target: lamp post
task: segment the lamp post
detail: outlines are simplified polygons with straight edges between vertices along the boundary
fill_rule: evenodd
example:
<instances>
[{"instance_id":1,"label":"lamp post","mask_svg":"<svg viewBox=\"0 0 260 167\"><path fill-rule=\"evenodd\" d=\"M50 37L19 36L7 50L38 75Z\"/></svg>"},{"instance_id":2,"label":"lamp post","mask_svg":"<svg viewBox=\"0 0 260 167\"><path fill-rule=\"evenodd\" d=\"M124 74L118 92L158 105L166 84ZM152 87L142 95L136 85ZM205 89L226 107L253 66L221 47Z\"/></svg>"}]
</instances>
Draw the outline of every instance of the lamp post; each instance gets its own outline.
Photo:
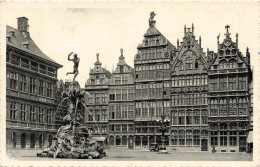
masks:
<instances>
[{"instance_id":1,"label":"lamp post","mask_svg":"<svg viewBox=\"0 0 260 167\"><path fill-rule=\"evenodd\" d=\"M159 154L168 154L167 149L166 151L165 140L165 133L167 129L167 125L166 125L169 121L170 120L166 120L166 117L164 113L164 94L165 96L164 89L164 73L165 72L161 71L162 72L158 71L157 74L158 79L160 77L160 73L162 73L162 79L163 77L162 86L163 91L162 94L162 110L163 112L161 116L161 120L157 120L157 122L159 125L162 133L161 140L162 144L161 142L162 145L159 151Z\"/></svg>"}]
</instances>

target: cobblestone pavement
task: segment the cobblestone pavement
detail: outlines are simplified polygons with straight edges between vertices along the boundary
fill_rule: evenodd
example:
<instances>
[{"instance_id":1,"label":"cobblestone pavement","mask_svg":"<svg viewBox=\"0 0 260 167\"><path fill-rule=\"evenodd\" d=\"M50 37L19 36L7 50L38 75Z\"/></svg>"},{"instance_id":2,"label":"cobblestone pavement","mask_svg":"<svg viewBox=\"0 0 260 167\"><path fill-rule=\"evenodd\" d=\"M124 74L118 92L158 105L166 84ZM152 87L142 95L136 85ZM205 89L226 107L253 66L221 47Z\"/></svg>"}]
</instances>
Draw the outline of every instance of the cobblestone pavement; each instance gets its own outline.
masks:
<instances>
[{"instance_id":1,"label":"cobblestone pavement","mask_svg":"<svg viewBox=\"0 0 260 167\"><path fill-rule=\"evenodd\" d=\"M169 154L159 154L155 152L150 152L147 150L138 150L118 149L107 149L106 151L107 155L108 156L101 159L95 159L95 161L252 161L253 157L253 154L245 153L221 153L199 152L183 152L169 151ZM36 157L37 152L41 152L41 150L7 150L7 155L13 159L29 161L32 160L41 160L45 161L56 160L63 160L60 158L55 159L51 158L46 158ZM86 159L72 159L70 160L77 161L93 161L94 159L90 160Z\"/></svg>"}]
</instances>

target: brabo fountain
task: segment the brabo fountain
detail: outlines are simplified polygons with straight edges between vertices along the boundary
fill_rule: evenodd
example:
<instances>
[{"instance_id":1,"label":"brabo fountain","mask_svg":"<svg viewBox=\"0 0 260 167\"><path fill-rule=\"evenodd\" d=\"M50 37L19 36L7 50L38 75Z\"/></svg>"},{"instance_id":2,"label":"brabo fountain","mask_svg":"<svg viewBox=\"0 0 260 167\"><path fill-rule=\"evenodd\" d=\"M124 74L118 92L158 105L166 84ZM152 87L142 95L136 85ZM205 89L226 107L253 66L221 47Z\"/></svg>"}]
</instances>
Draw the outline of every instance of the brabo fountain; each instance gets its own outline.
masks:
<instances>
[{"instance_id":1,"label":"brabo fountain","mask_svg":"<svg viewBox=\"0 0 260 167\"><path fill-rule=\"evenodd\" d=\"M37 157L42 157L65 158L70 158L85 159L100 158L107 156L103 148L98 145L96 141L92 139L90 132L91 128L86 126L82 126L81 122L83 118L80 112L82 107L84 107L88 110L84 103L84 95L86 92L78 87L75 82L75 79L78 74L78 67L80 59L77 56L77 54L73 54L74 58L70 59L70 57L73 53L72 51L68 56L68 60L74 62L74 71L66 74L74 74L74 77L68 91L64 93L64 98L61 103L68 98L69 102L69 106L68 113L62 120L66 124L58 129L57 135L54 140L53 145L49 148L45 148L41 153L37 153Z\"/></svg>"}]
</instances>

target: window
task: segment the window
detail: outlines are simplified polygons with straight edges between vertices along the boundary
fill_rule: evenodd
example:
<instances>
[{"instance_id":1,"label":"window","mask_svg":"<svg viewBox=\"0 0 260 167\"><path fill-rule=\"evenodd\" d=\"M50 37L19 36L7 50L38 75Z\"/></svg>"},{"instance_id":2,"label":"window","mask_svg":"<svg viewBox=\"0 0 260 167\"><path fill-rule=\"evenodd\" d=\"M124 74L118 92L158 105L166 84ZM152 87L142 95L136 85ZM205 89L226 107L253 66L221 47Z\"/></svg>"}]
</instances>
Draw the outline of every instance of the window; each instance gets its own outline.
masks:
<instances>
[{"instance_id":1,"label":"window","mask_svg":"<svg viewBox=\"0 0 260 167\"><path fill-rule=\"evenodd\" d=\"M173 110L175 111L172 111L172 125L177 125L178 121L177 123L177 110Z\"/></svg>"},{"instance_id":2,"label":"window","mask_svg":"<svg viewBox=\"0 0 260 167\"><path fill-rule=\"evenodd\" d=\"M122 131L125 132L127 131L127 124L123 124L122 127Z\"/></svg>"},{"instance_id":3,"label":"window","mask_svg":"<svg viewBox=\"0 0 260 167\"><path fill-rule=\"evenodd\" d=\"M199 65L198 64L198 60L196 60L195 63L195 69L198 69Z\"/></svg>"},{"instance_id":4,"label":"window","mask_svg":"<svg viewBox=\"0 0 260 167\"><path fill-rule=\"evenodd\" d=\"M16 119L16 114L17 108L16 107L16 103L12 102L10 102L10 119Z\"/></svg>"},{"instance_id":5,"label":"window","mask_svg":"<svg viewBox=\"0 0 260 167\"><path fill-rule=\"evenodd\" d=\"M35 114L36 116L35 106L31 106L30 104L30 121L33 122L35 121Z\"/></svg>"},{"instance_id":6,"label":"window","mask_svg":"<svg viewBox=\"0 0 260 167\"><path fill-rule=\"evenodd\" d=\"M89 93L88 103L91 104L93 104L93 93Z\"/></svg>"},{"instance_id":7,"label":"window","mask_svg":"<svg viewBox=\"0 0 260 167\"><path fill-rule=\"evenodd\" d=\"M229 101L229 115L237 115L237 105L236 98L231 99L233 98L231 98Z\"/></svg>"},{"instance_id":8,"label":"window","mask_svg":"<svg viewBox=\"0 0 260 167\"><path fill-rule=\"evenodd\" d=\"M211 137L211 145L213 146L217 146L218 144L218 137Z\"/></svg>"},{"instance_id":9,"label":"window","mask_svg":"<svg viewBox=\"0 0 260 167\"><path fill-rule=\"evenodd\" d=\"M192 111L187 111L186 114L186 123L187 125L191 125L192 123Z\"/></svg>"},{"instance_id":10,"label":"window","mask_svg":"<svg viewBox=\"0 0 260 167\"><path fill-rule=\"evenodd\" d=\"M93 121L93 110L89 110L88 119L88 121L91 121L89 122Z\"/></svg>"},{"instance_id":11,"label":"window","mask_svg":"<svg viewBox=\"0 0 260 167\"><path fill-rule=\"evenodd\" d=\"M191 146L192 144L192 131L191 130L187 130L186 133L186 144L187 146Z\"/></svg>"},{"instance_id":12,"label":"window","mask_svg":"<svg viewBox=\"0 0 260 167\"><path fill-rule=\"evenodd\" d=\"M225 69L227 66L227 61L225 60L221 60L219 63L219 68L221 69Z\"/></svg>"},{"instance_id":13,"label":"window","mask_svg":"<svg viewBox=\"0 0 260 167\"><path fill-rule=\"evenodd\" d=\"M50 124L52 123L52 113L51 109L47 109L47 123Z\"/></svg>"},{"instance_id":14,"label":"window","mask_svg":"<svg viewBox=\"0 0 260 167\"><path fill-rule=\"evenodd\" d=\"M229 61L229 68L236 68L237 67L237 63L236 60L233 59Z\"/></svg>"},{"instance_id":15,"label":"window","mask_svg":"<svg viewBox=\"0 0 260 167\"><path fill-rule=\"evenodd\" d=\"M100 93L95 93L95 103L100 103Z\"/></svg>"},{"instance_id":16,"label":"window","mask_svg":"<svg viewBox=\"0 0 260 167\"><path fill-rule=\"evenodd\" d=\"M229 90L236 90L237 89L236 85L237 79L236 77L230 77L229 79L228 77L229 85Z\"/></svg>"},{"instance_id":17,"label":"window","mask_svg":"<svg viewBox=\"0 0 260 167\"><path fill-rule=\"evenodd\" d=\"M187 57L186 60L186 68L187 70L192 69L192 58L191 57Z\"/></svg>"},{"instance_id":18,"label":"window","mask_svg":"<svg viewBox=\"0 0 260 167\"><path fill-rule=\"evenodd\" d=\"M120 105L116 105L116 119L121 119L121 106Z\"/></svg>"},{"instance_id":19,"label":"window","mask_svg":"<svg viewBox=\"0 0 260 167\"><path fill-rule=\"evenodd\" d=\"M180 70L183 70L184 69L182 60L180 63Z\"/></svg>"},{"instance_id":20,"label":"window","mask_svg":"<svg viewBox=\"0 0 260 167\"><path fill-rule=\"evenodd\" d=\"M242 90L247 89L247 84L246 86L247 80L246 82L247 78L245 77L239 77L238 80L239 78L238 84L239 88L237 89Z\"/></svg>"},{"instance_id":21,"label":"window","mask_svg":"<svg viewBox=\"0 0 260 167\"><path fill-rule=\"evenodd\" d=\"M102 93L102 103L107 103L107 94L106 93Z\"/></svg>"},{"instance_id":22,"label":"window","mask_svg":"<svg viewBox=\"0 0 260 167\"><path fill-rule=\"evenodd\" d=\"M213 116L218 116L218 103L217 99L211 99L210 102L210 115Z\"/></svg>"},{"instance_id":23,"label":"window","mask_svg":"<svg viewBox=\"0 0 260 167\"><path fill-rule=\"evenodd\" d=\"M239 109L239 115L246 115L247 113L247 109L246 111L247 106L247 102L246 98L239 98L238 104L239 103L238 105Z\"/></svg>"},{"instance_id":24,"label":"window","mask_svg":"<svg viewBox=\"0 0 260 167\"><path fill-rule=\"evenodd\" d=\"M203 124L208 124L208 111L206 110L202 110L201 113L202 117L201 115L202 123Z\"/></svg>"},{"instance_id":25,"label":"window","mask_svg":"<svg viewBox=\"0 0 260 167\"><path fill-rule=\"evenodd\" d=\"M230 146L236 146L237 144L237 137L231 137L230 135Z\"/></svg>"},{"instance_id":26,"label":"window","mask_svg":"<svg viewBox=\"0 0 260 167\"><path fill-rule=\"evenodd\" d=\"M199 125L200 123L200 111L194 111L193 114L194 121L193 121L195 125Z\"/></svg>"},{"instance_id":27,"label":"window","mask_svg":"<svg viewBox=\"0 0 260 167\"><path fill-rule=\"evenodd\" d=\"M219 79L220 81L220 89L221 91L226 90L227 90L227 78L221 78Z\"/></svg>"},{"instance_id":28,"label":"window","mask_svg":"<svg viewBox=\"0 0 260 167\"><path fill-rule=\"evenodd\" d=\"M121 132L121 125L120 124L116 124L115 127L115 131L119 132L120 130Z\"/></svg>"},{"instance_id":29,"label":"window","mask_svg":"<svg viewBox=\"0 0 260 167\"><path fill-rule=\"evenodd\" d=\"M116 89L116 100L121 100L121 89Z\"/></svg>"},{"instance_id":30,"label":"window","mask_svg":"<svg viewBox=\"0 0 260 167\"><path fill-rule=\"evenodd\" d=\"M40 80L39 81L39 95L44 96L44 90L45 92L44 83L45 85L44 81Z\"/></svg>"},{"instance_id":31,"label":"window","mask_svg":"<svg viewBox=\"0 0 260 167\"><path fill-rule=\"evenodd\" d=\"M210 89L213 91L217 91L218 89L218 78L214 78L210 80Z\"/></svg>"},{"instance_id":32,"label":"window","mask_svg":"<svg viewBox=\"0 0 260 167\"><path fill-rule=\"evenodd\" d=\"M220 146L227 146L227 137L221 136L220 139Z\"/></svg>"},{"instance_id":33,"label":"window","mask_svg":"<svg viewBox=\"0 0 260 167\"><path fill-rule=\"evenodd\" d=\"M180 125L184 125L185 123L185 112L183 111L179 111L179 122L178 120L179 124Z\"/></svg>"},{"instance_id":34,"label":"window","mask_svg":"<svg viewBox=\"0 0 260 167\"><path fill-rule=\"evenodd\" d=\"M177 145L178 135L177 131L175 130L173 131L172 132L172 145Z\"/></svg>"},{"instance_id":35,"label":"window","mask_svg":"<svg viewBox=\"0 0 260 167\"><path fill-rule=\"evenodd\" d=\"M53 84L51 83L47 83L47 97L53 97Z\"/></svg>"},{"instance_id":36,"label":"window","mask_svg":"<svg viewBox=\"0 0 260 167\"><path fill-rule=\"evenodd\" d=\"M127 100L127 89L122 89L122 100Z\"/></svg>"},{"instance_id":37,"label":"window","mask_svg":"<svg viewBox=\"0 0 260 167\"><path fill-rule=\"evenodd\" d=\"M121 84L121 77L120 76L116 76L115 79L115 84Z\"/></svg>"},{"instance_id":38,"label":"window","mask_svg":"<svg viewBox=\"0 0 260 167\"><path fill-rule=\"evenodd\" d=\"M9 88L14 89L16 89L17 91L18 87L18 73L10 72L8 74L7 72L7 77L9 80L9 84L10 82L9 87Z\"/></svg>"},{"instance_id":39,"label":"window","mask_svg":"<svg viewBox=\"0 0 260 167\"><path fill-rule=\"evenodd\" d=\"M134 100L134 90L135 89L132 88L128 89L128 100Z\"/></svg>"},{"instance_id":40,"label":"window","mask_svg":"<svg viewBox=\"0 0 260 167\"><path fill-rule=\"evenodd\" d=\"M21 104L20 107L21 116L21 120L25 121L26 119L26 115L27 117L26 112L26 105L25 104Z\"/></svg>"},{"instance_id":41,"label":"window","mask_svg":"<svg viewBox=\"0 0 260 167\"><path fill-rule=\"evenodd\" d=\"M227 114L227 100L225 99L220 99L220 116L226 116Z\"/></svg>"},{"instance_id":42,"label":"window","mask_svg":"<svg viewBox=\"0 0 260 167\"><path fill-rule=\"evenodd\" d=\"M198 130L194 130L193 133L193 145L200 145L200 131Z\"/></svg>"},{"instance_id":43,"label":"window","mask_svg":"<svg viewBox=\"0 0 260 167\"><path fill-rule=\"evenodd\" d=\"M20 81L20 91L27 91L27 82L26 75L21 74Z\"/></svg>"},{"instance_id":44,"label":"window","mask_svg":"<svg viewBox=\"0 0 260 167\"><path fill-rule=\"evenodd\" d=\"M101 113L102 114L101 119L102 121L106 120L106 111L107 110L103 109L102 108Z\"/></svg>"},{"instance_id":45,"label":"window","mask_svg":"<svg viewBox=\"0 0 260 167\"><path fill-rule=\"evenodd\" d=\"M40 108L39 106L39 122L44 122L44 108Z\"/></svg>"},{"instance_id":46,"label":"window","mask_svg":"<svg viewBox=\"0 0 260 167\"><path fill-rule=\"evenodd\" d=\"M98 75L96 78L96 85L100 85L100 79Z\"/></svg>"},{"instance_id":47,"label":"window","mask_svg":"<svg viewBox=\"0 0 260 167\"><path fill-rule=\"evenodd\" d=\"M185 145L185 134L184 130L180 130L179 133L179 145Z\"/></svg>"}]
</instances>

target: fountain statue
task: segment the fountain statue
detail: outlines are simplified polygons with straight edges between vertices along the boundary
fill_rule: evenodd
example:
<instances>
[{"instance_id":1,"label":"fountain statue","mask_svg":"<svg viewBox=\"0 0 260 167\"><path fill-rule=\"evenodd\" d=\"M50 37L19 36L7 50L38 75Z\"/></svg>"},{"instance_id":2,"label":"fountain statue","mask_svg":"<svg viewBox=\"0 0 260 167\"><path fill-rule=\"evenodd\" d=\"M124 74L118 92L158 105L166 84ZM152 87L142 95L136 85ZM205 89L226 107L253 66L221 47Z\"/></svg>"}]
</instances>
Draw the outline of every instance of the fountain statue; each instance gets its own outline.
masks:
<instances>
[{"instance_id":1,"label":"fountain statue","mask_svg":"<svg viewBox=\"0 0 260 167\"><path fill-rule=\"evenodd\" d=\"M83 118L80 111L84 106L88 110L84 103L84 95L86 92L78 87L75 81L76 75L77 77L78 71L79 59L75 53L74 55L74 59L69 59L73 52L68 54L68 60L74 62L74 72L66 74L74 74L74 77L68 91L64 93L64 98L60 104L67 99L69 100L69 104L68 113L63 119L65 125L60 127L58 130L52 146L49 148L45 148L41 153L37 153L37 157L42 157L65 158L75 158L79 159L80 158L84 159L99 158L106 156L103 147L100 147L95 140L92 139L90 132L92 128L85 126L81 123Z\"/></svg>"}]
</instances>

